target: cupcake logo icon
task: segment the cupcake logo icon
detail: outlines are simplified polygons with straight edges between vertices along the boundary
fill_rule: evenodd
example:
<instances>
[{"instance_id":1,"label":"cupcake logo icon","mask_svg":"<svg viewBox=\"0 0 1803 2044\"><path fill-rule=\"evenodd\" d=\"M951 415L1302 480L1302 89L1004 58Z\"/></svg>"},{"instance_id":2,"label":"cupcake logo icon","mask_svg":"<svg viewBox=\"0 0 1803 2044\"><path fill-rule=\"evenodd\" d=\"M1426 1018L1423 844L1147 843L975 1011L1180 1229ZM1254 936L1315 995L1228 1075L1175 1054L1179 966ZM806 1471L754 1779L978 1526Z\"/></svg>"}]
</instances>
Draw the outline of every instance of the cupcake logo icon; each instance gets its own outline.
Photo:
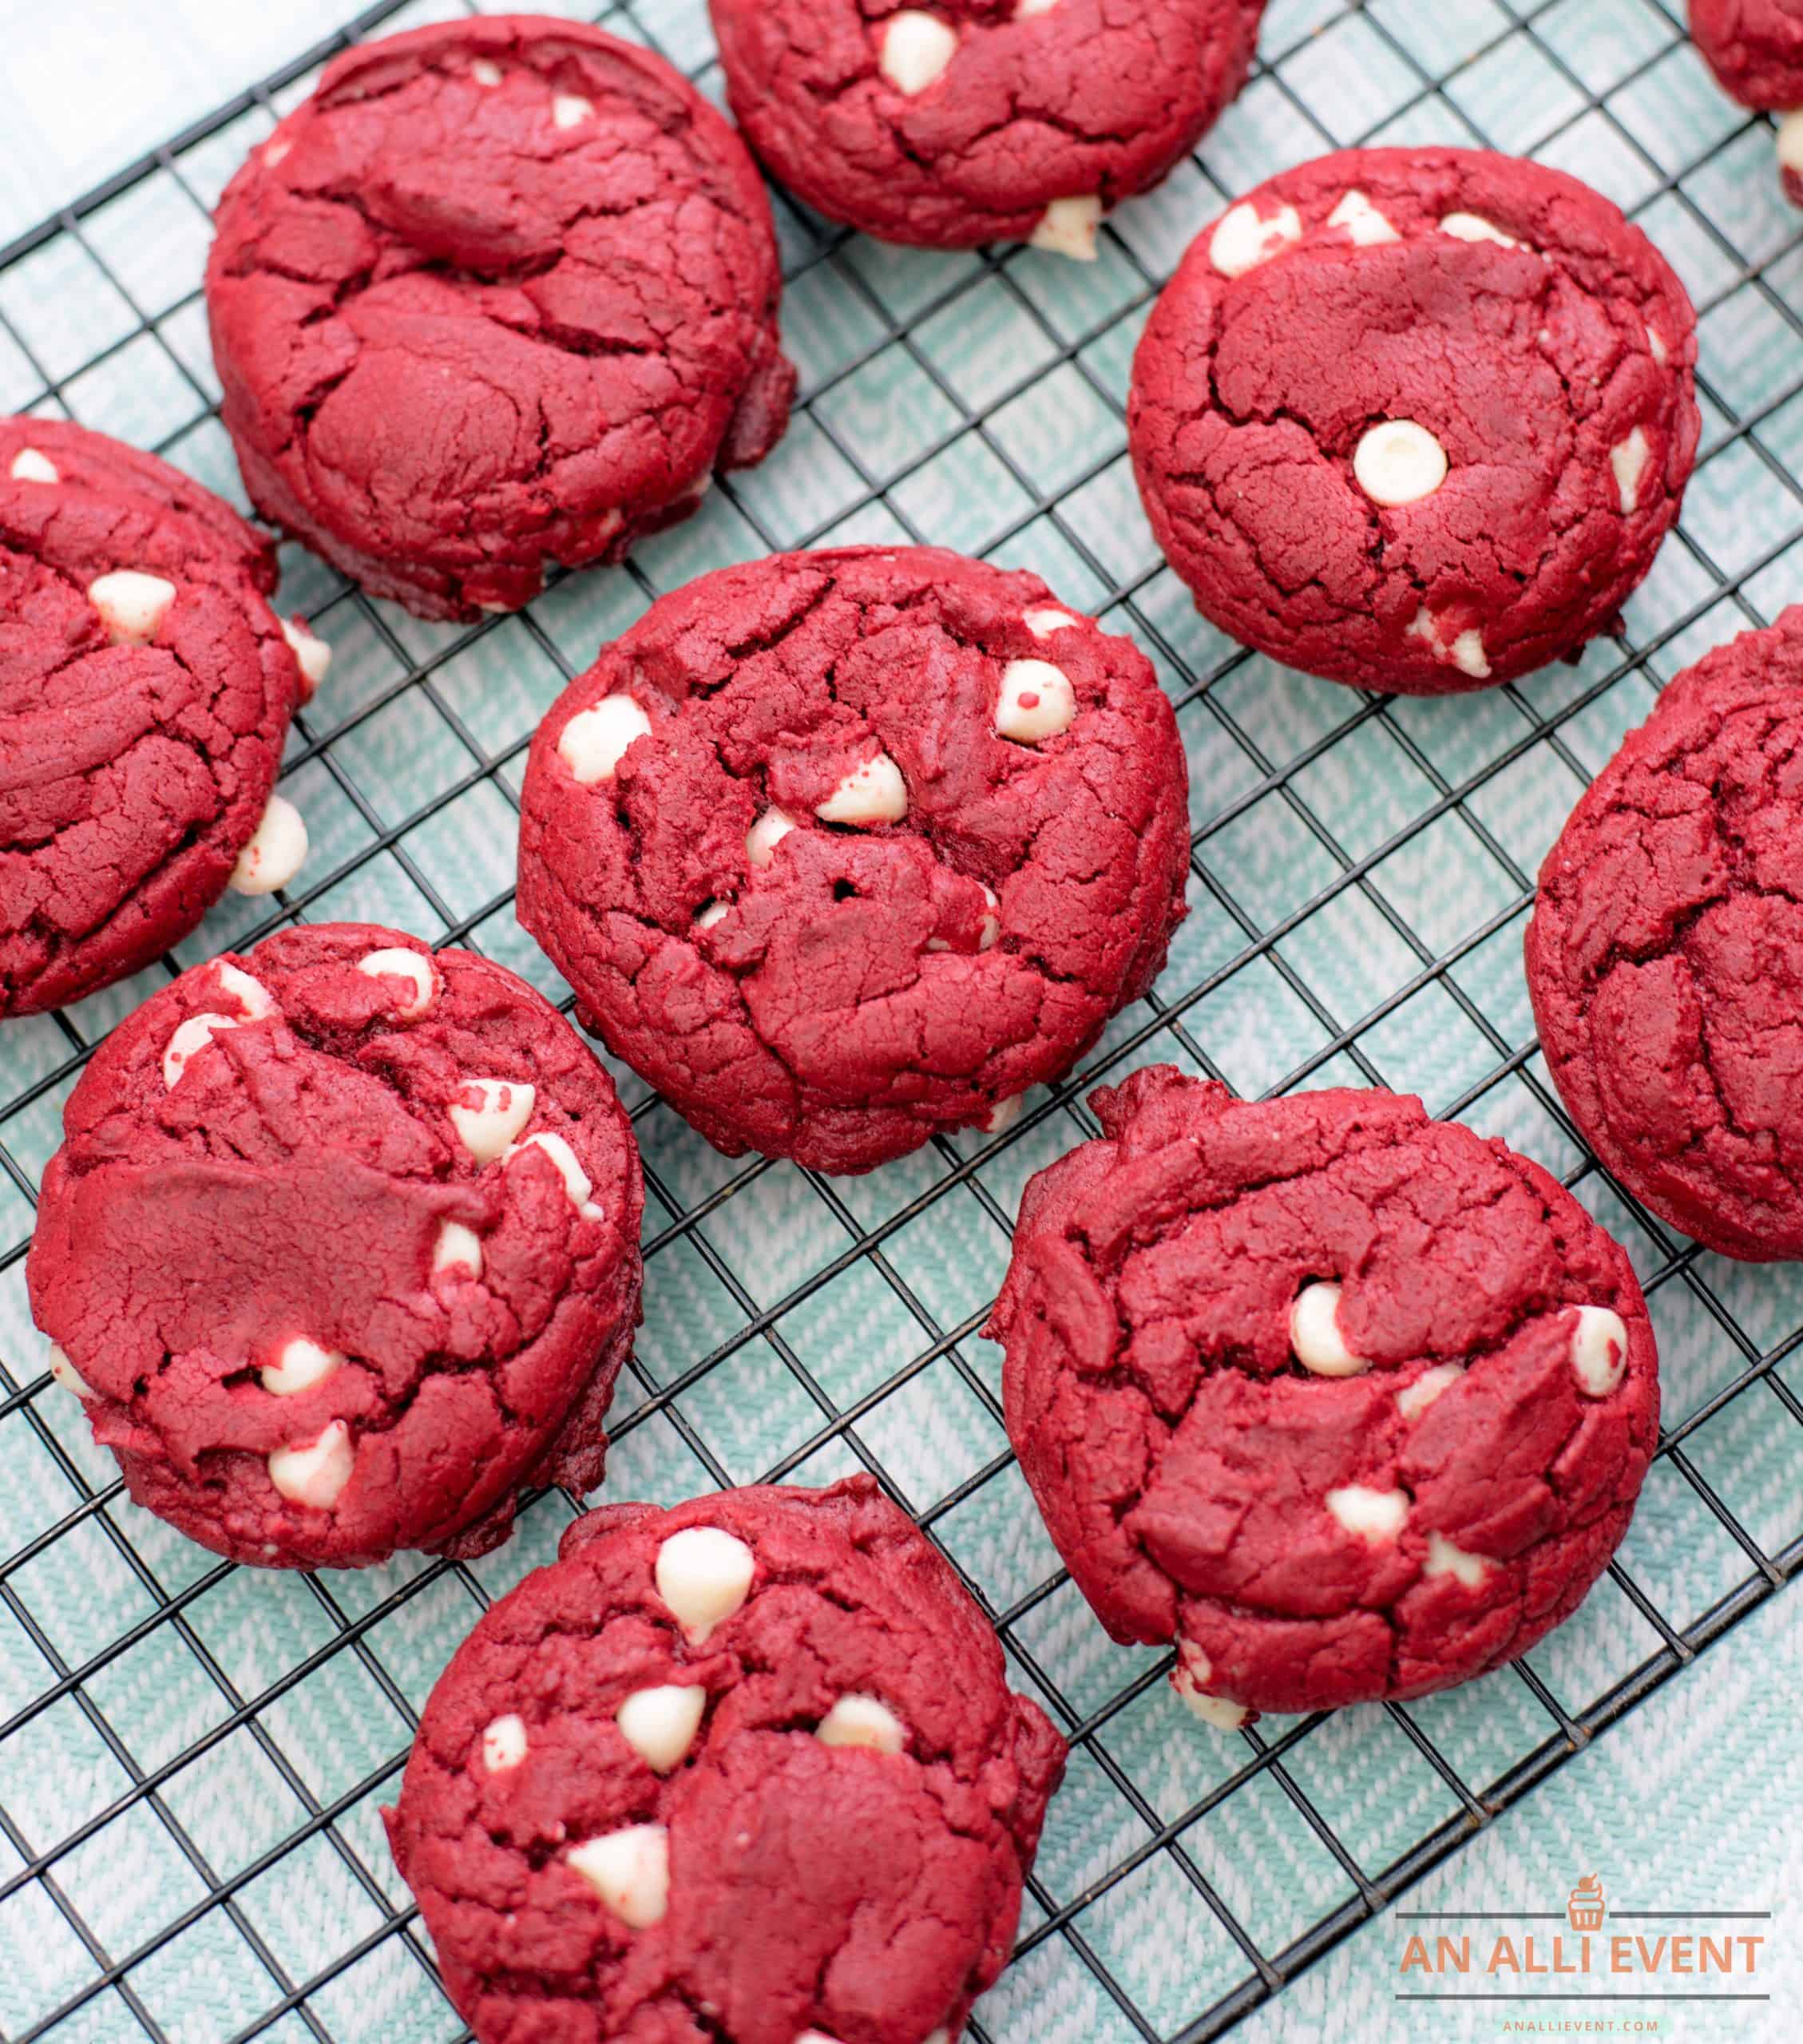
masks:
<instances>
[{"instance_id":1,"label":"cupcake logo icon","mask_svg":"<svg viewBox=\"0 0 1803 2044\"><path fill-rule=\"evenodd\" d=\"M1567 1913L1572 1929L1587 1934L1600 1930L1605 1915L1604 1889L1599 1878L1593 1873L1586 1876L1569 1893Z\"/></svg>"}]
</instances>

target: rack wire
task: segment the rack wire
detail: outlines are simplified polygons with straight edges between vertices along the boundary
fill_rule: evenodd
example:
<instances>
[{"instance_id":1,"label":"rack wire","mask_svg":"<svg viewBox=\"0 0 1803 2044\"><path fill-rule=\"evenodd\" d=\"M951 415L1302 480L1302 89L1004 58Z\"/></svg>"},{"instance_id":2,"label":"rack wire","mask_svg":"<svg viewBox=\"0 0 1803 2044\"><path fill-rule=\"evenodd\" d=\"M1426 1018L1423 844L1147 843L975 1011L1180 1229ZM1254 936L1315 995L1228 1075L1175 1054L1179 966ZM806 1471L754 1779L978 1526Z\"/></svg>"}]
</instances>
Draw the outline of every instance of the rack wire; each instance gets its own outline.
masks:
<instances>
[{"instance_id":1,"label":"rack wire","mask_svg":"<svg viewBox=\"0 0 1803 2044\"><path fill-rule=\"evenodd\" d=\"M471 1566L409 1558L363 1575L265 1578L216 1562L137 1511L42 1361L22 1282L35 1187L81 1064L105 1030L167 974L291 920L365 916L485 950L569 999L511 918L517 785L533 725L564 681L657 593L727 559L844 538L934 540L1042 572L1151 651L1176 707L1194 781L1191 913L1157 989L1004 1138L947 1141L864 1181L719 1158L628 1073L617 1071L647 1160L648 1325L616 1406L608 1495L674 1499L711 1485L872 1471L950 1558L1073 1747L1008 1973L969 2026L981 2044L1219 2036L1718 1642L1803 1563L1803 1278L1730 1266L1673 1237L1614 1186L1575 1139L1539 1059L1518 958L1535 866L1582 787L1678 664L1780 607L1803 583L1803 234L1775 196L1769 128L1714 95L1665 0L1276 0L1246 94L1167 186L1114 217L1092 271L1016 248L949 257L879 248L775 197L802 398L785 446L622 570L565 578L518 619L426 628L286 549L284 593L339 649L333 677L298 723L283 772L315 838L301 883L271 902L228 904L158 971L0 1040L0 2038L35 2039L451 2039L464 2037L378 1832L424 1694L480 1608L548 1555L579 1499L540 1495L506 1549ZM994 1353L977 1341L1025 1176L1093 1129L1087 1091L1157 1056L1256 1094L1340 1081L1397 1086L1542 1158L1629 1244L1662 1335L1667 1418L1634 1534L1579 1616L1513 1669L1441 1698L1199 1736L1169 1703L1164 1656L1111 1647L1055 1560L1005 1445ZM1199 624L1138 518L1123 445L1126 370L1144 314L1191 234L1234 195L1283 164L1359 141L1443 139L1528 153L1577 171L1622 202L1678 263L1702 313L1705 450L1682 522L1623 628L1575 666L1451 705L1391 701L1283 674ZM236 161L350 41L459 10L389 0L0 252L0 410L63 412L161 451L236 498L199 303L209 207ZM600 18L720 93L699 0L624 0Z\"/></svg>"}]
</instances>

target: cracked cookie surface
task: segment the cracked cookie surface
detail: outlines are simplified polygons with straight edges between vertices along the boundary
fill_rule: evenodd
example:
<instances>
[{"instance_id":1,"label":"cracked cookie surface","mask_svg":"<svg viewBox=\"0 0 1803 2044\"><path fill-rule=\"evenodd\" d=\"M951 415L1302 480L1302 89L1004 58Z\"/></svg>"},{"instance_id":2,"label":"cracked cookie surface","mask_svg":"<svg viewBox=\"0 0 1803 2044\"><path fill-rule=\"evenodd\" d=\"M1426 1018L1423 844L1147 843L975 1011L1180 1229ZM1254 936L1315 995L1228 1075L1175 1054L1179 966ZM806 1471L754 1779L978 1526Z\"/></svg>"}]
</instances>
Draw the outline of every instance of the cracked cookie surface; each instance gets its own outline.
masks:
<instances>
[{"instance_id":1,"label":"cracked cookie surface","mask_svg":"<svg viewBox=\"0 0 1803 2044\"><path fill-rule=\"evenodd\" d=\"M1004 1345L1008 1429L1056 1545L1100 1620L1117 1641L1179 1645L1174 1686L1200 1717L1230 1728L1255 1710L1302 1711L1433 1692L1516 1657L1574 1610L1623 1539L1656 1440L1658 1400L1655 1341L1627 1257L1547 1173L1496 1143L1428 1117L1419 1101L1380 1091L1328 1091L1254 1104L1159 1066L1092 1096L1105 1133L1036 1175L1024 1194L1010 1270L989 1330Z\"/></svg>"},{"instance_id":2,"label":"cracked cookie surface","mask_svg":"<svg viewBox=\"0 0 1803 2044\"><path fill-rule=\"evenodd\" d=\"M946 1563L866 1476L820 1491L753 1487L677 1506L610 1505L571 1524L559 1555L485 1614L432 1693L388 1827L397 1864L418 1899L454 2002L482 2042L525 2037L561 2044L949 2044L1008 1957L1047 1801L1063 1772L1064 1745L1036 1705L1008 1693L998 1642Z\"/></svg>"},{"instance_id":3,"label":"cracked cookie surface","mask_svg":"<svg viewBox=\"0 0 1803 2044\"><path fill-rule=\"evenodd\" d=\"M347 574L425 616L462 618L519 607L539 591L545 563L619 559L636 539L691 513L715 470L755 464L784 430L795 378L779 346L779 270L767 196L747 153L727 124L673 69L649 52L576 22L499 16L422 29L354 50L328 66L319 89L254 151L221 199L206 291L224 414L253 501Z\"/></svg>"},{"instance_id":4,"label":"cracked cookie surface","mask_svg":"<svg viewBox=\"0 0 1803 2044\"><path fill-rule=\"evenodd\" d=\"M636 1143L605 1072L565 1020L529 986L489 961L371 926L323 925L278 933L249 953L197 966L142 1006L101 1046L66 1104L64 1143L48 1165L27 1274L34 1320L51 1340L56 1375L85 1402L97 1439L117 1454L133 1497L207 1547L253 1564L309 1567L370 1565L404 1547L470 1556L506 1538L521 1487L558 1482L585 1491L600 1481L606 1440L601 1422L639 1313L641 1184Z\"/></svg>"},{"instance_id":5,"label":"cracked cookie surface","mask_svg":"<svg viewBox=\"0 0 1803 2044\"><path fill-rule=\"evenodd\" d=\"M1762 110L1788 110L1803 105L1803 6L1799 0L1690 0L1688 15L1693 38L1722 89L1741 104Z\"/></svg>"},{"instance_id":6,"label":"cracked cookie surface","mask_svg":"<svg viewBox=\"0 0 1803 2044\"><path fill-rule=\"evenodd\" d=\"M137 971L188 934L224 891L267 804L303 679L295 652L267 600L277 580L274 548L220 498L157 458L64 421L0 419L0 1016L41 1012L72 1001Z\"/></svg>"},{"instance_id":7,"label":"cracked cookie surface","mask_svg":"<svg viewBox=\"0 0 1803 2044\"><path fill-rule=\"evenodd\" d=\"M1803 0L1690 0L1689 17L1692 38L1724 92L1746 107L1793 117L1781 121L1777 136L1777 156L1783 189L1793 204L1803 205Z\"/></svg>"},{"instance_id":8,"label":"cracked cookie surface","mask_svg":"<svg viewBox=\"0 0 1803 2044\"><path fill-rule=\"evenodd\" d=\"M1803 1259L1803 1116L1797 1084L1803 1062L1803 608L1790 608L1769 629L1747 633L1709 654L1668 686L1647 723L1630 735L1579 805L1543 865L1526 945L1528 986L1549 1069L1581 1135L1623 1185L1655 1213L1720 1254L1749 1260Z\"/></svg>"},{"instance_id":9,"label":"cracked cookie surface","mask_svg":"<svg viewBox=\"0 0 1803 2044\"><path fill-rule=\"evenodd\" d=\"M1151 985L1182 915L1188 854L1186 765L1171 707L1139 649L1056 602L1040 580L925 548L787 554L718 572L662 598L555 704L534 739L522 796L518 914L577 991L580 1018L728 1155L753 1147L830 1171L861 1171L919 1147L937 1131L986 1125L1028 1087L1065 1073L1116 1011Z\"/></svg>"},{"instance_id":10,"label":"cracked cookie surface","mask_svg":"<svg viewBox=\"0 0 1803 2044\"><path fill-rule=\"evenodd\" d=\"M1676 517L1697 447L1694 315L1681 283L1650 243L1605 199L1563 172L1484 152L1426 149L1350 151L1306 164L1258 188L1198 237L1155 309L1135 356L1128 430L1139 487L1159 545L1207 617L1244 643L1287 664L1350 685L1432 695L1500 683L1578 649L1612 624Z\"/></svg>"},{"instance_id":11,"label":"cracked cookie surface","mask_svg":"<svg viewBox=\"0 0 1803 2044\"><path fill-rule=\"evenodd\" d=\"M1080 257L1093 256L1096 223L1108 208L1159 182L1198 141L1245 82L1264 0L933 0L925 7L884 0L711 0L731 105L751 145L776 178L825 215L890 241L947 248L1028 239Z\"/></svg>"}]
</instances>

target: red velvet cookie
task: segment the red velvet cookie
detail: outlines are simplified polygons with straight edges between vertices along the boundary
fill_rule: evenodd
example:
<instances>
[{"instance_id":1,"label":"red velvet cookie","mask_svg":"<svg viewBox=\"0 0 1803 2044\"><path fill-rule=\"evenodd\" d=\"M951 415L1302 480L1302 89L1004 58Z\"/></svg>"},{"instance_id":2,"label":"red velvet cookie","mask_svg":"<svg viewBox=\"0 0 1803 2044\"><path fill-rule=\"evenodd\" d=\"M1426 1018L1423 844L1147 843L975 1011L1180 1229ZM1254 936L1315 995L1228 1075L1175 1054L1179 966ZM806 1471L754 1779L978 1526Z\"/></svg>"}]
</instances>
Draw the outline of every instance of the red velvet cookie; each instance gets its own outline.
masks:
<instances>
[{"instance_id":1,"label":"red velvet cookie","mask_svg":"<svg viewBox=\"0 0 1803 2044\"><path fill-rule=\"evenodd\" d=\"M535 1573L485 1614L440 1679L423 1714L396 1810L385 1813L397 1865L418 1899L452 2000L483 2044L948 2044L1008 1958L1046 1804L1063 1772L1064 1745L1036 1705L1008 1693L998 1642L948 1565L867 1476L822 1491L748 1487L661 1511L648 1504L612 1505L571 1525L556 1563Z\"/></svg>"},{"instance_id":2,"label":"red velvet cookie","mask_svg":"<svg viewBox=\"0 0 1803 2044\"><path fill-rule=\"evenodd\" d=\"M641 1184L636 1144L607 1075L557 1011L515 976L481 958L371 926L297 928L190 971L140 1008L98 1050L65 1107L65 1143L48 1166L27 1274L34 1319L52 1341L54 1373L86 1403L96 1437L117 1453L133 1497L207 1547L252 1563L305 1567L374 1564L402 1547L472 1556L506 1538L522 1487L558 1482L584 1491L600 1481L606 1443L601 1422L639 1313Z\"/></svg>"},{"instance_id":3,"label":"red velvet cookie","mask_svg":"<svg viewBox=\"0 0 1803 2044\"><path fill-rule=\"evenodd\" d=\"M1135 358L1128 425L1139 485L1159 542L1207 616L1245 643L1290 665L1351 685L1425 695L1457 692L1518 677L1610 629L1675 519L1698 440L1694 313L1681 283L1650 243L1608 201L1563 172L1488 153L1434 148L1344 152L1283 174L1238 202L1194 243L1152 314Z\"/></svg>"},{"instance_id":4,"label":"red velvet cookie","mask_svg":"<svg viewBox=\"0 0 1803 2044\"><path fill-rule=\"evenodd\" d=\"M221 200L206 290L224 411L251 494L261 509L367 588L427 616L461 618L519 607L539 591L545 563L618 559L636 539L690 514L715 470L751 465L784 430L795 378L778 340L779 271L767 196L749 156L727 123L669 66L646 50L575 22L527 16L457 21L355 48L327 67L320 86L244 164Z\"/></svg>"},{"instance_id":5,"label":"red velvet cookie","mask_svg":"<svg viewBox=\"0 0 1803 2044\"><path fill-rule=\"evenodd\" d=\"M1161 1066L1092 1096L1106 1133L1037 1175L1024 1194L1012 1264L990 1329L1005 1345L1006 1421L1025 1475L1071 1575L1117 1641L1178 1644L1174 1686L1200 1717L1226 1729L1258 1710L1298 1712L1431 1693L1485 1672L1524 1651L1575 1609L1622 1540L1657 1439L1656 1345L1627 1257L1544 1170L1459 1126L1431 1121L1419 1101L1380 1091L1329 1091L1253 1105Z\"/></svg>"},{"instance_id":6,"label":"red velvet cookie","mask_svg":"<svg viewBox=\"0 0 1803 2044\"><path fill-rule=\"evenodd\" d=\"M1549 1070L1580 1133L1618 1180L1654 1212L1720 1254L1750 1260L1803 1259L1803 607L1713 652L1669 685L1648 723L1630 736L1579 804L1544 863L1526 945L1528 985Z\"/></svg>"},{"instance_id":7,"label":"red velvet cookie","mask_svg":"<svg viewBox=\"0 0 1803 2044\"><path fill-rule=\"evenodd\" d=\"M1781 114L1776 150L1785 194L1795 204L1803 205L1803 0L1690 0L1690 18L1693 38L1726 93L1746 107Z\"/></svg>"},{"instance_id":8,"label":"red velvet cookie","mask_svg":"<svg viewBox=\"0 0 1803 2044\"><path fill-rule=\"evenodd\" d=\"M773 175L823 214L893 242L953 248L1020 240L1084 259L1094 258L1096 227L1105 209L1159 183L1196 144L1245 82L1265 2L1259 0L934 0L925 9L884 0L711 0L731 103L752 145Z\"/></svg>"},{"instance_id":9,"label":"red velvet cookie","mask_svg":"<svg viewBox=\"0 0 1803 2044\"><path fill-rule=\"evenodd\" d=\"M307 849L298 814L271 793L292 711L323 674L330 654L299 623L283 626L267 601L278 579L273 547L219 498L159 459L65 422L0 418L0 1016L43 1012L137 972L190 933L228 885L264 892L291 877Z\"/></svg>"},{"instance_id":10,"label":"red velvet cookie","mask_svg":"<svg viewBox=\"0 0 1803 2044\"><path fill-rule=\"evenodd\" d=\"M754 1147L829 1171L860 1172L916 1148L938 1130L1005 1124L1022 1091L1066 1073L1114 1013L1151 984L1182 915L1188 852L1186 767L1170 706L1139 650L1056 603L1041 581L933 549L897 548L783 555L713 573L662 599L559 699L534 739L523 792L518 914L577 991L579 1017L725 1152Z\"/></svg>"}]
</instances>

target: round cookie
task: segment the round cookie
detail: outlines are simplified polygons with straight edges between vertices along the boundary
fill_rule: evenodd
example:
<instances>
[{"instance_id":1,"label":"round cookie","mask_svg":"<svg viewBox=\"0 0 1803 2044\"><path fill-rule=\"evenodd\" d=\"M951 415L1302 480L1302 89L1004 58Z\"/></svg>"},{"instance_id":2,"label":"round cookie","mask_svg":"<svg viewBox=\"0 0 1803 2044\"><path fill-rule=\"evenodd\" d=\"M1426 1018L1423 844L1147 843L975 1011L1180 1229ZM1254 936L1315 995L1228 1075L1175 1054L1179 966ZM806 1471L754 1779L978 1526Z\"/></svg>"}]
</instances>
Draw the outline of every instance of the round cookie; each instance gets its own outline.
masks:
<instances>
[{"instance_id":1,"label":"round cookie","mask_svg":"<svg viewBox=\"0 0 1803 2044\"><path fill-rule=\"evenodd\" d=\"M1431 1121L1419 1101L1380 1091L1329 1091L1254 1104L1159 1066L1092 1097L1105 1132L1036 1175L1024 1194L1010 1270L989 1329L1004 1344L1006 1421L1024 1473L1070 1573L1115 1639L1179 1646L1173 1686L1203 1721L1230 1729L1258 1710L1298 1712L1430 1693L1481 1674L1522 1653L1576 1607L1623 1537L1656 1440L1658 1399L1654 1337L1627 1257L1544 1170L1457 1125Z\"/></svg>"},{"instance_id":2,"label":"round cookie","mask_svg":"<svg viewBox=\"0 0 1803 2044\"><path fill-rule=\"evenodd\" d=\"M85 1403L97 1439L116 1452L133 1497L205 1547L248 1563L306 1567L371 1565L406 1547L470 1557L506 1539L522 1487L560 1483L582 1492L600 1480L606 1440L601 1422L639 1313L641 1180L636 1145L608 1078L576 1033L538 993L497 965L374 926L327 925L282 931L249 953L197 966L142 1006L100 1047L65 1107L64 1143L47 1167L27 1273L34 1318L53 1343L52 1369Z\"/></svg>"},{"instance_id":3,"label":"round cookie","mask_svg":"<svg viewBox=\"0 0 1803 2044\"><path fill-rule=\"evenodd\" d=\"M1247 644L1289 665L1350 685L1429 695L1456 692L1512 679L1608 631L1675 520L1698 439L1694 313L1681 283L1650 244L1603 198L1563 172L1488 153L1434 149L1347 151L1286 172L1239 201L1195 240L1154 311L1135 356L1128 430L1140 489L1159 545L1207 618Z\"/></svg>"},{"instance_id":4,"label":"round cookie","mask_svg":"<svg viewBox=\"0 0 1803 2044\"><path fill-rule=\"evenodd\" d=\"M299 621L283 626L267 600L278 579L274 548L222 501L161 460L73 424L47 419L0 418L0 1017L45 1012L137 972L188 935L228 885L264 892L291 878L307 848L298 814L272 792L292 711L323 675L330 653Z\"/></svg>"},{"instance_id":5,"label":"round cookie","mask_svg":"<svg viewBox=\"0 0 1803 2044\"><path fill-rule=\"evenodd\" d=\"M456 21L354 48L327 66L319 87L245 162L220 200L206 292L224 414L252 497L260 509L366 587L425 616L463 619L520 607L541 588L545 564L620 558L636 540L691 513L715 471L756 463L783 432L795 378L779 345L779 268L767 192L730 126L665 62L644 50L575 22L525 16Z\"/></svg>"},{"instance_id":6,"label":"round cookie","mask_svg":"<svg viewBox=\"0 0 1803 2044\"><path fill-rule=\"evenodd\" d=\"M1777 155L1782 187L1793 204L1803 205L1803 0L1690 0L1690 23L1694 40L1725 93L1746 107L1781 114L1777 137Z\"/></svg>"},{"instance_id":7,"label":"round cookie","mask_svg":"<svg viewBox=\"0 0 1803 2044\"><path fill-rule=\"evenodd\" d=\"M933 0L925 8L884 0L711 0L731 104L752 146L773 175L822 213L890 241L949 248L1019 240L1082 259L1094 259L1096 226L1106 209L1159 183L1196 144L1246 81L1265 0Z\"/></svg>"},{"instance_id":8,"label":"round cookie","mask_svg":"<svg viewBox=\"0 0 1803 2044\"><path fill-rule=\"evenodd\" d=\"M1057 604L1041 581L934 549L899 548L783 555L718 572L664 597L558 699L534 739L522 795L518 916L577 991L579 1018L728 1155L753 1147L828 1171L859 1172L913 1150L941 1130L1005 1125L1023 1091L1066 1073L1114 1013L1151 984L1182 914L1188 854L1186 766L1171 707L1138 649Z\"/></svg>"},{"instance_id":9,"label":"round cookie","mask_svg":"<svg viewBox=\"0 0 1803 2044\"><path fill-rule=\"evenodd\" d=\"M1575 810L1544 863L1525 945L1529 989L1549 1071L1580 1134L1617 1179L1656 1214L1720 1254L1749 1260L1803 1259L1803 1103L1795 1076L1803 1061L1802 796L1795 765L1803 740L1803 608L1790 608L1769 629L1747 633L1711 652L1666 687L1648 723L1629 736Z\"/></svg>"},{"instance_id":10,"label":"round cookie","mask_svg":"<svg viewBox=\"0 0 1803 2044\"><path fill-rule=\"evenodd\" d=\"M531 2036L632 2044L949 2044L1008 1956L1047 1801L1063 1773L1064 1744L1036 1705L1009 1693L998 1642L948 1565L867 1476L822 1490L747 1487L678 1506L612 1505L569 1527L558 1559L489 1610L442 1676L423 1713L396 1809L384 1812L397 1865L418 1899L452 2000L482 2044Z\"/></svg>"}]
</instances>

